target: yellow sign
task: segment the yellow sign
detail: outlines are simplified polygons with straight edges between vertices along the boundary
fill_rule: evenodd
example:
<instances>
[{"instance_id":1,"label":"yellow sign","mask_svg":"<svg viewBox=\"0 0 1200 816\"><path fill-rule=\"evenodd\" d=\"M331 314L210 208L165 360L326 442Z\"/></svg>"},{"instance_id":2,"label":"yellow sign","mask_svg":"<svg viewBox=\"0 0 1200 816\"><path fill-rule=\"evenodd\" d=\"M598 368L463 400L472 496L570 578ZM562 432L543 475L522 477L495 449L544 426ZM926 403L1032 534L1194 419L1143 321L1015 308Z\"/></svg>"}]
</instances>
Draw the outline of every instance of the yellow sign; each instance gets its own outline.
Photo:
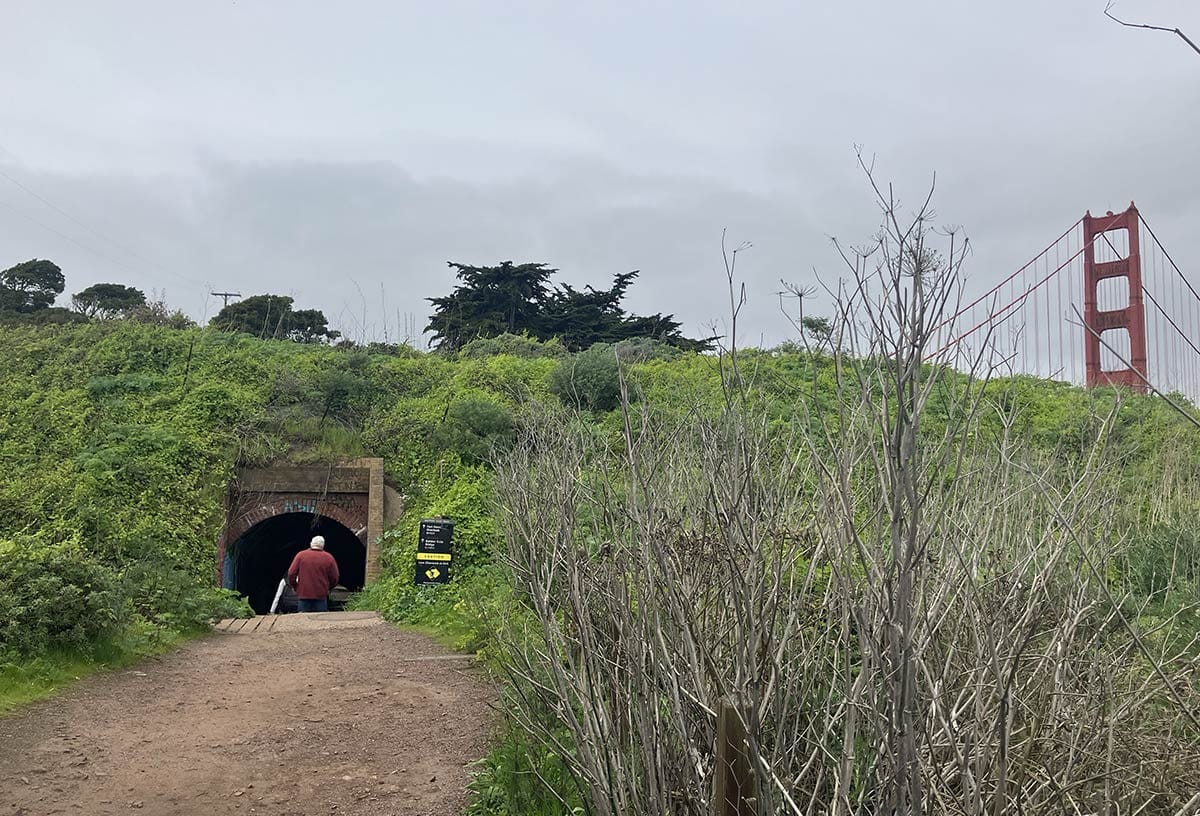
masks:
<instances>
[{"instance_id":1,"label":"yellow sign","mask_svg":"<svg viewBox=\"0 0 1200 816\"><path fill-rule=\"evenodd\" d=\"M451 554L445 553L419 553L417 557L418 561L450 562L452 558Z\"/></svg>"},{"instance_id":2,"label":"yellow sign","mask_svg":"<svg viewBox=\"0 0 1200 816\"><path fill-rule=\"evenodd\" d=\"M430 569L425 571L425 576L431 580L436 580L441 573L436 567Z\"/></svg>"}]
</instances>

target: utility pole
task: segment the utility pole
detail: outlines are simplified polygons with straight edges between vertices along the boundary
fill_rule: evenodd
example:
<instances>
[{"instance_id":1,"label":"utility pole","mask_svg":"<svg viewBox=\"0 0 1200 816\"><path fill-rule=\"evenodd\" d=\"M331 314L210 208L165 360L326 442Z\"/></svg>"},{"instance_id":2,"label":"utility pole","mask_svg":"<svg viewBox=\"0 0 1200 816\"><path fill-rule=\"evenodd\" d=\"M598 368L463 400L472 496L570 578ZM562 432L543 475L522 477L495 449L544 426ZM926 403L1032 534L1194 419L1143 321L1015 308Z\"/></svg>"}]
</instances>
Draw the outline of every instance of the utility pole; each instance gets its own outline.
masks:
<instances>
[{"instance_id":1,"label":"utility pole","mask_svg":"<svg viewBox=\"0 0 1200 816\"><path fill-rule=\"evenodd\" d=\"M218 296L223 298L223 308L227 306L230 297L241 297L240 293L230 292L211 292L210 294L214 296Z\"/></svg>"}]
</instances>

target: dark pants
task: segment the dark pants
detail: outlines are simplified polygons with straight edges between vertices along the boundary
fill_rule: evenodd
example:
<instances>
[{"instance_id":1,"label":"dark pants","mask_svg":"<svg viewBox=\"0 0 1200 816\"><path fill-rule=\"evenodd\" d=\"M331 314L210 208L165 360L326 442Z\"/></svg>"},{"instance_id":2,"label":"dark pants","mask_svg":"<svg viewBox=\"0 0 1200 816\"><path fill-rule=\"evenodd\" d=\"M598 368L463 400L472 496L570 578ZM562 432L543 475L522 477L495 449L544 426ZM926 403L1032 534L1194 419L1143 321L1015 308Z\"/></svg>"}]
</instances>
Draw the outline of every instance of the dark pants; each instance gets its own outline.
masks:
<instances>
[{"instance_id":1,"label":"dark pants","mask_svg":"<svg viewBox=\"0 0 1200 816\"><path fill-rule=\"evenodd\" d=\"M298 611L302 613L311 612L328 612L328 601L325 597L320 599L298 599Z\"/></svg>"}]
</instances>

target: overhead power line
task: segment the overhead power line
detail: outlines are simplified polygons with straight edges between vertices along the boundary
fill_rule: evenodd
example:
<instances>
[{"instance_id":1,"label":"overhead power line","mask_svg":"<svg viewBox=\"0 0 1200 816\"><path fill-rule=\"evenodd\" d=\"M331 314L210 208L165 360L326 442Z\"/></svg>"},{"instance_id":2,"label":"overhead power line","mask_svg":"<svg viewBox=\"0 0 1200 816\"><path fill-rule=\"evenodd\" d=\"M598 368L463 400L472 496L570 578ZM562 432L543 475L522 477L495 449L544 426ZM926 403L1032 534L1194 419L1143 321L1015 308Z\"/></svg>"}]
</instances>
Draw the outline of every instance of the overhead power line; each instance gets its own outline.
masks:
<instances>
[{"instance_id":1,"label":"overhead power line","mask_svg":"<svg viewBox=\"0 0 1200 816\"><path fill-rule=\"evenodd\" d=\"M95 236L142 262L156 269L158 265L142 256L137 252L93 228L53 202L33 190L0 168L0 176L37 200Z\"/></svg>"},{"instance_id":2,"label":"overhead power line","mask_svg":"<svg viewBox=\"0 0 1200 816\"><path fill-rule=\"evenodd\" d=\"M27 194L109 245L138 260L154 273L168 275L188 285L206 288L210 285L174 271L164 265L151 261L127 246L92 227L63 208L0 168L0 176ZM139 274L125 263L57 229L10 205L3 205L8 209L44 229L68 241L130 274L135 275ZM17 159L15 154L0 145L0 152Z\"/></svg>"},{"instance_id":3,"label":"overhead power line","mask_svg":"<svg viewBox=\"0 0 1200 816\"><path fill-rule=\"evenodd\" d=\"M0 201L0 206L42 228L68 241L86 251L132 274L137 274L122 262L78 240L72 236L57 229L37 219L25 212L4 202Z\"/></svg>"}]
</instances>

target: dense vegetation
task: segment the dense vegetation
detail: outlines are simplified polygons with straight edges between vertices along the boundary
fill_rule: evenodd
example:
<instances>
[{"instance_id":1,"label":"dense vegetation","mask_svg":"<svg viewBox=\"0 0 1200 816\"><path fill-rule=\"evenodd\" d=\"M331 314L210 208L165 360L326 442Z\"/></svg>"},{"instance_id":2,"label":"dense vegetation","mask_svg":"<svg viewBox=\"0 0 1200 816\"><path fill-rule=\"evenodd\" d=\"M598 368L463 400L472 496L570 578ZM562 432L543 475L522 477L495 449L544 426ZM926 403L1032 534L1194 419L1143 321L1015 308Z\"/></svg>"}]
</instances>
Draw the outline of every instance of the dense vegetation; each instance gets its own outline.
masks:
<instances>
[{"instance_id":1,"label":"dense vegetation","mask_svg":"<svg viewBox=\"0 0 1200 816\"><path fill-rule=\"evenodd\" d=\"M72 296L72 309L87 318L110 319L129 316L147 306L145 294L141 290L127 285L112 283L98 283L85 288Z\"/></svg>"},{"instance_id":2,"label":"dense vegetation","mask_svg":"<svg viewBox=\"0 0 1200 816\"><path fill-rule=\"evenodd\" d=\"M51 260L31 259L0 271L0 324L15 325L33 325L78 323L94 320L129 319L174 328L187 328L196 324L179 310L170 310L161 294L149 302L142 290L119 283L99 283L91 285L72 295L70 309L55 305L56 300L65 290L66 280L60 267Z\"/></svg>"},{"instance_id":3,"label":"dense vegetation","mask_svg":"<svg viewBox=\"0 0 1200 816\"><path fill-rule=\"evenodd\" d=\"M51 308L56 298L65 289L65 279L59 267L50 260L32 259L0 271L0 313L28 314Z\"/></svg>"},{"instance_id":4,"label":"dense vegetation","mask_svg":"<svg viewBox=\"0 0 1200 816\"><path fill-rule=\"evenodd\" d=\"M494 355L485 346L464 350L462 361L400 347L375 346L375 353L273 341L199 328L174 329L123 318L57 326L20 322L0 327L0 379L7 387L0 413L0 580L0 645L9 684L36 686L59 658L73 666L93 652L110 659L160 648L215 616L238 613L244 606L212 586L224 491L235 465L314 461L372 453L387 457L389 481L403 491L416 509L429 500L460 501L478 523L460 525L466 566L485 559L488 476L483 464L494 445L512 440L517 406L533 399L552 399L549 382L562 348L509 337L492 340L514 353Z\"/></svg>"},{"instance_id":5,"label":"dense vegetation","mask_svg":"<svg viewBox=\"0 0 1200 816\"><path fill-rule=\"evenodd\" d=\"M166 646L215 615L237 614L240 602L211 586L223 491L235 465L318 460L366 454L385 456L388 481L405 495L407 513L384 540L385 577L358 600L398 621L421 625L503 667L513 667L513 623L532 614L513 587L515 562L502 534L513 531L496 512L496 463L512 487L511 457L530 457L529 434L550 424L585 436L597 466L620 452L630 428L670 450L673 439L713 432L711 422L739 402L776 438L794 438L799 422L838 414L837 374L826 357L793 347L740 353L737 399L731 402L729 370L722 358L685 352L654 341L630 340L571 353L560 344L511 335L474 340L452 354L379 346L370 351L268 340L198 328L174 329L125 319L61 326L11 325L0 329L0 379L7 387L0 414L0 650L6 663L0 681L23 689L80 671L80 661L115 661ZM1193 427L1160 401L1019 378L987 385L991 414L980 430L1006 428L1048 467L1069 471L1085 461L1103 439L1123 524L1136 526L1137 539L1106 565L1114 585L1136 586L1143 605L1135 614L1168 614L1198 590L1197 526L1190 514L1200 450ZM533 738L516 718L508 723L478 782L477 813L561 812L560 798L594 813L579 778L553 744ZM433 514L456 520L456 582L440 591L410 585L416 523ZM953 388L934 397L924 431L936 437L952 412ZM636 410L628 416L621 408L622 388ZM550 797L538 775L557 788Z\"/></svg>"},{"instance_id":6,"label":"dense vegetation","mask_svg":"<svg viewBox=\"0 0 1200 816\"><path fill-rule=\"evenodd\" d=\"M293 309L294 299L288 296L263 294L249 297L224 306L210 322L210 326L220 330L247 334L262 339L286 339L304 343L320 343L340 338L340 332L329 329L327 319L322 311L315 309Z\"/></svg>"},{"instance_id":7,"label":"dense vegetation","mask_svg":"<svg viewBox=\"0 0 1200 816\"><path fill-rule=\"evenodd\" d=\"M581 351L599 343L612 343L639 338L653 339L684 350L701 351L712 349L714 338L695 340L685 337L673 315L639 316L625 312L622 303L638 271L614 275L612 287L603 291L588 285L583 292L567 284L550 285L550 278L557 271L542 263L513 264L507 261L495 266L476 266L450 262L460 283L449 295L429 299L435 310L426 329L442 351L456 351L473 340L509 334L526 335L543 341L555 339L571 351Z\"/></svg>"}]
</instances>

